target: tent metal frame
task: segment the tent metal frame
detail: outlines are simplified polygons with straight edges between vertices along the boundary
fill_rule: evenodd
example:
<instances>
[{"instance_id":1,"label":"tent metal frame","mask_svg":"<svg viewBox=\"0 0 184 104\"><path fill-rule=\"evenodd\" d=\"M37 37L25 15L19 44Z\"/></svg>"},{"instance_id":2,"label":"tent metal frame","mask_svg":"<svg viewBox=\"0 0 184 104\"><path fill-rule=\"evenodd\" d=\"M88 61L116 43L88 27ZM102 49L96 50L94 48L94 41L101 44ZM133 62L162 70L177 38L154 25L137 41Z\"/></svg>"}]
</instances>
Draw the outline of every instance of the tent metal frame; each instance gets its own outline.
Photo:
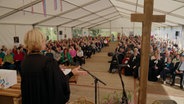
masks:
<instances>
[{"instance_id":1,"label":"tent metal frame","mask_svg":"<svg viewBox=\"0 0 184 104\"><path fill-rule=\"evenodd\" d=\"M113 7L108 7L106 8L95 12L95 13L91 12L91 13L83 16L75 19L71 21L66 22L58 25L56 26L61 26L72 22L83 18L87 17L91 15L95 15L94 14L98 16L99 15L95 14L102 11L106 11L105 10ZM84 22L85 22L85 21L84 20Z\"/></svg>"},{"instance_id":2,"label":"tent metal frame","mask_svg":"<svg viewBox=\"0 0 184 104\"><path fill-rule=\"evenodd\" d=\"M0 23L0 24L5 25L32 25L33 27L38 26L47 26L49 25L43 25L41 24L47 21L51 20L57 17L63 19L61 18L70 19L69 21L65 22L55 26L51 25L50 26L57 27L61 27L67 24L71 23L75 21L77 21L82 22L76 25L71 26L72 28L76 27L80 27L81 25L89 23L91 26L90 28L95 26L92 26L100 23L102 24L104 24L100 22L107 21L111 21L110 18L104 18L105 16L114 14L114 12L113 13L109 13L105 15L98 15L97 13L104 11L110 8L114 8L116 11L115 13L118 13L121 18L125 18L130 17L122 14L131 15L128 13L126 13L122 11L121 10L123 10L131 12L135 12L135 11L122 7L120 7L112 2L112 0L108 0L108 2L110 2L112 6L105 8L99 10L95 12L93 12L89 10L84 8L86 6L90 5L99 1L101 0L93 0L82 5L80 5L80 6L70 2L71 1L64 0L61 2L65 2L74 6L76 6L75 7L64 12L55 15L49 14L47 14L45 15L52 16L32 24L13 23ZM32 11L24 10L27 8L35 5L43 1L41 0L36 0L29 3L17 8L6 7L4 6L0 6L0 8L11 9L12 9L11 11L4 14L0 16L0 20L12 15L18 12L23 11L31 13L30 12ZM90 13L83 16L79 17L75 19L63 17L61 16L68 13L72 13L75 10L79 10L77 9L82 9ZM167 12L156 8L154 8L154 11L157 12L167 15L172 16L174 17L183 19L184 17L184 16L178 14L172 13L182 8L184 8L184 5L183 5L181 6L180 6L171 11ZM141 4L138 4L134 2L126 0L116 0L118 1L127 4L131 5L142 8L145 7ZM178 23L177 21L173 21L169 19L167 19L166 22L168 22L168 24L161 24L163 25L170 26L169 23L174 24L179 25L184 25L183 23ZM98 18L94 18L86 21L84 21L81 19L89 16L93 16L94 15L98 16ZM89 22L98 19L100 18L101 18L105 19L94 23ZM184 3L183 1L179 0L172 0L180 3ZM34 12L34 14L44 15L43 14L43 13ZM89 27L89 25L86 26ZM81 27L84 28L84 27L85 26ZM118 10L119 8L120 10ZM117 14L116 16L118 16Z\"/></svg>"},{"instance_id":3,"label":"tent metal frame","mask_svg":"<svg viewBox=\"0 0 184 104\"><path fill-rule=\"evenodd\" d=\"M34 1L25 5L11 11L1 16L0 15L0 20L11 15L23 10L27 8L32 6L33 5L40 3L42 0L38 0Z\"/></svg>"},{"instance_id":4,"label":"tent metal frame","mask_svg":"<svg viewBox=\"0 0 184 104\"><path fill-rule=\"evenodd\" d=\"M73 11L81 8L82 7L92 4L100 0L94 0L90 2L84 4L79 7L76 7L72 9L66 11L53 16L53 17L48 18L33 24L35 26L39 24L52 19L63 15ZM63 2L67 2L64 0L63 0Z\"/></svg>"}]
</instances>

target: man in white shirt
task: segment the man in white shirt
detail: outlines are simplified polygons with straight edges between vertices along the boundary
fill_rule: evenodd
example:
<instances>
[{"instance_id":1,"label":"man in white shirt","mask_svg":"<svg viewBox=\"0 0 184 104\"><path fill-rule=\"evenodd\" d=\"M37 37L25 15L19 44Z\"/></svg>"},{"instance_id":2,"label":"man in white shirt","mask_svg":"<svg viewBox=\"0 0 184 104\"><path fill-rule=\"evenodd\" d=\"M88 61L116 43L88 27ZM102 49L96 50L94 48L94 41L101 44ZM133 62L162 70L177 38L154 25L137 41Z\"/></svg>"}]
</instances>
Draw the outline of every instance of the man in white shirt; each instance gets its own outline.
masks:
<instances>
[{"instance_id":1,"label":"man in white shirt","mask_svg":"<svg viewBox=\"0 0 184 104\"><path fill-rule=\"evenodd\" d=\"M175 66L173 74L172 79L173 80L171 85L174 85L175 83L175 77L176 75L180 77L180 88L183 89L184 81L183 82L184 74L184 54L183 52L180 56L180 62L177 62Z\"/></svg>"},{"instance_id":2,"label":"man in white shirt","mask_svg":"<svg viewBox=\"0 0 184 104\"><path fill-rule=\"evenodd\" d=\"M81 67L83 63L85 64L84 52L83 51L81 48L82 47L78 47L77 53L77 57L76 58L78 59L76 59L79 63Z\"/></svg>"}]
</instances>

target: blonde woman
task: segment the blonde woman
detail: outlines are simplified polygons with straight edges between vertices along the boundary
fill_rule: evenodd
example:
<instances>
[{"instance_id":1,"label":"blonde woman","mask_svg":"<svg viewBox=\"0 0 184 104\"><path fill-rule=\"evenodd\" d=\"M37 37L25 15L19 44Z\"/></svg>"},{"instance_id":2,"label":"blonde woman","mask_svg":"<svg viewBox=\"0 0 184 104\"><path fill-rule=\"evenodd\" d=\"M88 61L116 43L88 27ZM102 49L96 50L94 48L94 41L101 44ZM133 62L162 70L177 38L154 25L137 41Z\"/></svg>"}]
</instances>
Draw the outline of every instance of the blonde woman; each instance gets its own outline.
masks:
<instances>
[{"instance_id":1,"label":"blonde woman","mask_svg":"<svg viewBox=\"0 0 184 104\"><path fill-rule=\"evenodd\" d=\"M45 47L45 38L43 34L37 29L33 29L33 30L28 31L24 39L25 47L27 48L28 52L27 56L25 58L22 63L21 74L21 84L22 100L22 104L64 104L69 100L70 94L69 82L69 78L74 75L81 75L86 74L86 72L77 70L81 67L74 68L68 75L64 75L64 74L61 70L56 60L52 58L47 57L41 54L41 49L42 51Z\"/></svg>"}]
</instances>

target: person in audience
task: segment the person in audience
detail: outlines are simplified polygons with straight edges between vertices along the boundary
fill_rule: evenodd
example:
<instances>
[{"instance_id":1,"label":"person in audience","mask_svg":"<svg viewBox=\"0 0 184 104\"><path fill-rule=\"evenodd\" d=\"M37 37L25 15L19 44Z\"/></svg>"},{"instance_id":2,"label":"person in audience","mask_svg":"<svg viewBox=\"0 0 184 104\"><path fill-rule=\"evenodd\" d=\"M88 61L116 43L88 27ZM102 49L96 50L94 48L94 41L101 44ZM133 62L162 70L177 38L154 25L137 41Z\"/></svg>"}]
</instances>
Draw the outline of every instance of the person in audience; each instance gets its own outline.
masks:
<instances>
[{"instance_id":1,"label":"person in audience","mask_svg":"<svg viewBox=\"0 0 184 104\"><path fill-rule=\"evenodd\" d=\"M161 72L160 75L163 80L163 84L166 84L166 78L167 74L168 74L172 75L173 73L174 67L174 63L173 65L171 57L167 57L167 62L165 64L164 68Z\"/></svg>"},{"instance_id":2,"label":"person in audience","mask_svg":"<svg viewBox=\"0 0 184 104\"><path fill-rule=\"evenodd\" d=\"M2 45L2 48L0 49L2 49L5 54L7 50L7 47L4 45Z\"/></svg>"},{"instance_id":3,"label":"person in audience","mask_svg":"<svg viewBox=\"0 0 184 104\"><path fill-rule=\"evenodd\" d=\"M162 62L162 60L160 58L160 53L159 55L156 51L154 54L154 56L152 56L150 60L149 67L148 80L151 81L157 81L158 80L157 76L160 75L161 69L162 71L162 65L163 67Z\"/></svg>"},{"instance_id":4,"label":"person in audience","mask_svg":"<svg viewBox=\"0 0 184 104\"><path fill-rule=\"evenodd\" d=\"M108 38L105 38L103 42L104 44L104 46L109 46L109 43Z\"/></svg>"},{"instance_id":5,"label":"person in audience","mask_svg":"<svg viewBox=\"0 0 184 104\"><path fill-rule=\"evenodd\" d=\"M3 60L3 68L6 69L14 69L15 67L14 63L13 54L10 52L12 52L11 49L10 49L6 51L6 54Z\"/></svg>"},{"instance_id":6,"label":"person in audience","mask_svg":"<svg viewBox=\"0 0 184 104\"><path fill-rule=\"evenodd\" d=\"M133 55L134 52L133 51L130 47L127 47L127 53L129 53Z\"/></svg>"},{"instance_id":7,"label":"person in audience","mask_svg":"<svg viewBox=\"0 0 184 104\"><path fill-rule=\"evenodd\" d=\"M61 57L62 50L61 47L58 46L58 48L57 46L53 53L54 59L58 61L58 63Z\"/></svg>"},{"instance_id":8,"label":"person in audience","mask_svg":"<svg viewBox=\"0 0 184 104\"><path fill-rule=\"evenodd\" d=\"M17 51L17 46L15 44L12 50L13 51L11 52L15 54Z\"/></svg>"},{"instance_id":9,"label":"person in audience","mask_svg":"<svg viewBox=\"0 0 184 104\"><path fill-rule=\"evenodd\" d=\"M128 62L130 59L132 55L130 53L126 53L126 54L123 60L122 59L122 64L128 64Z\"/></svg>"},{"instance_id":10,"label":"person in audience","mask_svg":"<svg viewBox=\"0 0 184 104\"><path fill-rule=\"evenodd\" d=\"M43 34L37 29L36 28L27 32L26 36L25 34L24 40L25 46L28 51L28 53L22 63L21 72L21 86L22 104L66 104L70 97L69 78L74 75L83 75L87 73L83 71L79 71L80 67L80 66L73 69L69 74L65 75L64 74L62 70L60 69L59 65L55 59L48 57L45 56L41 54L41 50L45 49L45 38Z\"/></svg>"},{"instance_id":11,"label":"person in audience","mask_svg":"<svg viewBox=\"0 0 184 104\"><path fill-rule=\"evenodd\" d=\"M69 49L69 52L72 58L73 62L76 62L76 57L77 51L75 50L73 45L71 45Z\"/></svg>"},{"instance_id":12,"label":"person in audience","mask_svg":"<svg viewBox=\"0 0 184 104\"><path fill-rule=\"evenodd\" d=\"M165 63L167 62L167 58L171 57L170 56L170 53L167 49L161 57L162 61Z\"/></svg>"},{"instance_id":13,"label":"person in audience","mask_svg":"<svg viewBox=\"0 0 184 104\"><path fill-rule=\"evenodd\" d=\"M172 59L172 63L174 64L175 67L176 63L180 62L180 55L178 53L173 60Z\"/></svg>"},{"instance_id":14,"label":"person in audience","mask_svg":"<svg viewBox=\"0 0 184 104\"><path fill-rule=\"evenodd\" d=\"M84 62L85 65L85 59L83 51L80 46L79 48L78 46L77 54L76 59L77 57L77 62L78 60L81 67Z\"/></svg>"},{"instance_id":15,"label":"person in audience","mask_svg":"<svg viewBox=\"0 0 184 104\"><path fill-rule=\"evenodd\" d=\"M115 50L115 53L119 51L120 49L120 47L124 47L122 43L123 42L118 42L118 44Z\"/></svg>"},{"instance_id":16,"label":"person in audience","mask_svg":"<svg viewBox=\"0 0 184 104\"><path fill-rule=\"evenodd\" d=\"M102 45L100 41L98 41L95 43L96 47L96 51L99 52L101 51Z\"/></svg>"},{"instance_id":17,"label":"person in audience","mask_svg":"<svg viewBox=\"0 0 184 104\"><path fill-rule=\"evenodd\" d=\"M122 60L124 59L125 55L125 51L124 47L119 47L119 50L115 53L114 54L112 57L112 60L110 61L111 63L109 69L108 73L109 72L110 73L114 72L119 69L121 64L122 64ZM118 65L119 65L119 66L118 67Z\"/></svg>"},{"instance_id":18,"label":"person in audience","mask_svg":"<svg viewBox=\"0 0 184 104\"><path fill-rule=\"evenodd\" d=\"M129 53L125 53L125 57L123 58L122 63L123 65L127 65L132 55ZM126 66L124 67L122 67L122 73L125 74L125 70Z\"/></svg>"},{"instance_id":19,"label":"person in audience","mask_svg":"<svg viewBox=\"0 0 184 104\"><path fill-rule=\"evenodd\" d=\"M133 78L138 78L138 71L140 64L140 56L137 48L134 48L134 52L133 57L132 55L128 62L127 67L126 69L125 67L125 75L132 75L135 77Z\"/></svg>"},{"instance_id":20,"label":"person in audience","mask_svg":"<svg viewBox=\"0 0 184 104\"><path fill-rule=\"evenodd\" d=\"M138 48L134 48L134 52L132 61L134 65L131 66L133 66L132 69L133 67L133 72L134 78L138 78L139 76L138 72L139 74L140 61L140 56L139 49Z\"/></svg>"},{"instance_id":21,"label":"person in audience","mask_svg":"<svg viewBox=\"0 0 184 104\"><path fill-rule=\"evenodd\" d=\"M86 55L87 57L85 58L91 58L92 52L92 47L90 43L87 43L86 49L87 51L86 50Z\"/></svg>"},{"instance_id":22,"label":"person in audience","mask_svg":"<svg viewBox=\"0 0 184 104\"><path fill-rule=\"evenodd\" d=\"M4 54L2 49L0 49L0 67L1 69L3 65L3 61L5 54Z\"/></svg>"},{"instance_id":23,"label":"person in audience","mask_svg":"<svg viewBox=\"0 0 184 104\"><path fill-rule=\"evenodd\" d=\"M14 54L14 60L15 64L14 62L15 66L15 67L17 71L17 73L20 73L21 67L21 63L24 58L24 53L22 52L20 47L18 48L17 48L16 52Z\"/></svg>"},{"instance_id":24,"label":"person in audience","mask_svg":"<svg viewBox=\"0 0 184 104\"><path fill-rule=\"evenodd\" d=\"M114 42L115 41L115 37L114 34L111 34L111 41Z\"/></svg>"},{"instance_id":25,"label":"person in audience","mask_svg":"<svg viewBox=\"0 0 184 104\"><path fill-rule=\"evenodd\" d=\"M150 57L154 55L154 52L152 44L150 47Z\"/></svg>"},{"instance_id":26,"label":"person in audience","mask_svg":"<svg viewBox=\"0 0 184 104\"><path fill-rule=\"evenodd\" d=\"M96 46L95 42L92 42L91 44L92 50L92 54L95 54L97 46Z\"/></svg>"},{"instance_id":27,"label":"person in audience","mask_svg":"<svg viewBox=\"0 0 184 104\"><path fill-rule=\"evenodd\" d=\"M45 56L49 57L54 58L54 56L52 52L52 49L51 48L47 48L45 54Z\"/></svg>"},{"instance_id":28,"label":"person in audience","mask_svg":"<svg viewBox=\"0 0 184 104\"><path fill-rule=\"evenodd\" d=\"M117 38L118 41L120 41L121 36L120 35L122 34L118 33Z\"/></svg>"},{"instance_id":29,"label":"person in audience","mask_svg":"<svg viewBox=\"0 0 184 104\"><path fill-rule=\"evenodd\" d=\"M68 66L72 64L72 58L70 54L71 53L69 53L67 48L65 48L61 54L60 62L66 64L64 65Z\"/></svg>"},{"instance_id":30,"label":"person in audience","mask_svg":"<svg viewBox=\"0 0 184 104\"><path fill-rule=\"evenodd\" d=\"M3 49L0 49L0 58L3 60L5 56L4 51L3 53Z\"/></svg>"},{"instance_id":31,"label":"person in audience","mask_svg":"<svg viewBox=\"0 0 184 104\"><path fill-rule=\"evenodd\" d=\"M81 42L79 45L83 51L84 53L84 57L87 57L87 47L85 43Z\"/></svg>"},{"instance_id":32,"label":"person in audience","mask_svg":"<svg viewBox=\"0 0 184 104\"><path fill-rule=\"evenodd\" d=\"M118 56L117 54L118 62L118 64L122 64L122 60L124 59L125 55L125 51L124 47L120 47L118 53L117 52Z\"/></svg>"},{"instance_id":33,"label":"person in audience","mask_svg":"<svg viewBox=\"0 0 184 104\"><path fill-rule=\"evenodd\" d=\"M184 72L184 53L181 53L180 58L180 62L177 62L174 68L174 73L173 73L171 86L173 86L175 83L175 77L178 76L180 77L180 88L183 89L184 81L183 82Z\"/></svg>"}]
</instances>

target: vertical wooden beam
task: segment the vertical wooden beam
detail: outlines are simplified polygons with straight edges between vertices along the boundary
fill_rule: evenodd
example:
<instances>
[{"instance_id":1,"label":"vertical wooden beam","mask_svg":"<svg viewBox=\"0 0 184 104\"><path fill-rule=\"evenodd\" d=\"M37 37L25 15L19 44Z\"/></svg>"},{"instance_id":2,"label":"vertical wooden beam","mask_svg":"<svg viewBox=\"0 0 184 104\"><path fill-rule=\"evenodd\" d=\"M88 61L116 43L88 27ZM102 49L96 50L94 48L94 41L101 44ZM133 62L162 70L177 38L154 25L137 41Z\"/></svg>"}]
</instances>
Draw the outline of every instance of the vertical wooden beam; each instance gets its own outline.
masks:
<instances>
[{"instance_id":1,"label":"vertical wooden beam","mask_svg":"<svg viewBox=\"0 0 184 104\"><path fill-rule=\"evenodd\" d=\"M147 14L143 16L145 16L145 19L143 23L142 30L142 34L141 51L141 66L140 70L141 68L140 84L140 90L138 100L138 104L146 104L147 92L147 84L148 76L149 64L149 60L150 44L150 38L152 22L151 19L152 21L153 7L153 0L144 0L144 14Z\"/></svg>"},{"instance_id":2,"label":"vertical wooden beam","mask_svg":"<svg viewBox=\"0 0 184 104\"><path fill-rule=\"evenodd\" d=\"M144 14L131 14L131 21L134 22L142 22L142 34L141 51L141 59L140 72L141 70L140 79L140 87L138 100L138 104L146 104L147 92L147 84L148 76L149 64L149 60L150 44L150 40L151 30L152 22L165 22L165 15L153 15L153 0L144 0Z\"/></svg>"}]
</instances>

